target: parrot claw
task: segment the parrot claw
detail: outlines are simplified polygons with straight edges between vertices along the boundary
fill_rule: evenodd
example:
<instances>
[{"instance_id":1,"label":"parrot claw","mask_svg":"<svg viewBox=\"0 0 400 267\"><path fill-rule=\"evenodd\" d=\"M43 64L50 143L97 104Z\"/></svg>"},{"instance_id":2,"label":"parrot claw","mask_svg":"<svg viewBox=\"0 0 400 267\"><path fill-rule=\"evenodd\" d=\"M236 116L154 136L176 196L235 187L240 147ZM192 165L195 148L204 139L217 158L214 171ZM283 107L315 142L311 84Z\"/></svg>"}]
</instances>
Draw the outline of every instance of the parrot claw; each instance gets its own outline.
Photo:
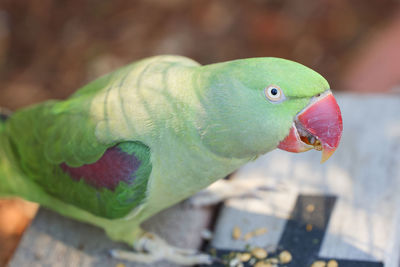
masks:
<instances>
[{"instance_id":1,"label":"parrot claw","mask_svg":"<svg viewBox=\"0 0 400 267\"><path fill-rule=\"evenodd\" d=\"M151 264L157 261L166 260L181 265L212 264L212 257L207 254L199 254L197 250L180 248L169 245L165 240L152 233L145 233L134 245L135 252L120 250L111 250L110 252L111 256L117 259L143 263L147 264Z\"/></svg>"}]
</instances>

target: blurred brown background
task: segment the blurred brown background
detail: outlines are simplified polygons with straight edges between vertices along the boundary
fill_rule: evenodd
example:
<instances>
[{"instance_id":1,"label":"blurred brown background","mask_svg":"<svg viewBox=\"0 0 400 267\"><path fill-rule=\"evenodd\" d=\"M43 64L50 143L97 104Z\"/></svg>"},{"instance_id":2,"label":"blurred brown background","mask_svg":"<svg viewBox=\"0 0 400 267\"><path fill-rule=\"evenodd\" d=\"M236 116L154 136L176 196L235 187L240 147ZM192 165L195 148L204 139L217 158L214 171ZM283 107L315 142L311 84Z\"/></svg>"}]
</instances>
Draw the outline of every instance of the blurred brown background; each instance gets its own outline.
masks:
<instances>
[{"instance_id":1,"label":"blurred brown background","mask_svg":"<svg viewBox=\"0 0 400 267\"><path fill-rule=\"evenodd\" d=\"M248 0L244 1L222 0L144 0L140 1L82 0L68 1L44 0L38 1L0 0L0 106L14 109L52 98L64 98L91 79L137 59L159 54L178 54L188 56L204 64L246 57L272 56L290 59L300 62L316 70L326 77L334 90L343 90L359 92L397 92L400 84L400 0L321 0L317 1L297 0ZM0 266L5 264L25 227L35 212L35 206L21 201L8 200L0 202Z\"/></svg>"}]
</instances>

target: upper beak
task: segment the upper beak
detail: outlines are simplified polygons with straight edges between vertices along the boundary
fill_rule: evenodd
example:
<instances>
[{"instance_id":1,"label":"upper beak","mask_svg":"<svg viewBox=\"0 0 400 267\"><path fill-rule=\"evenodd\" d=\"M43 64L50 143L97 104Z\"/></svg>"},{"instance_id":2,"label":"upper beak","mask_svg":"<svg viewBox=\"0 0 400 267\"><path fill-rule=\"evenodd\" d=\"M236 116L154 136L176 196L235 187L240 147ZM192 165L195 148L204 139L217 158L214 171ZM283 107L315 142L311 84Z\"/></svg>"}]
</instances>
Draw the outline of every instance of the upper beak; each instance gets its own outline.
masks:
<instances>
[{"instance_id":1,"label":"upper beak","mask_svg":"<svg viewBox=\"0 0 400 267\"><path fill-rule=\"evenodd\" d=\"M322 150L322 156L321 163L326 161L335 151L339 144L343 128L342 119L340 109L334 97L330 91L327 92L318 97L315 98L313 102L297 115L288 136L284 140L279 143L278 148L295 153L307 151L313 148L320 151Z\"/></svg>"}]
</instances>

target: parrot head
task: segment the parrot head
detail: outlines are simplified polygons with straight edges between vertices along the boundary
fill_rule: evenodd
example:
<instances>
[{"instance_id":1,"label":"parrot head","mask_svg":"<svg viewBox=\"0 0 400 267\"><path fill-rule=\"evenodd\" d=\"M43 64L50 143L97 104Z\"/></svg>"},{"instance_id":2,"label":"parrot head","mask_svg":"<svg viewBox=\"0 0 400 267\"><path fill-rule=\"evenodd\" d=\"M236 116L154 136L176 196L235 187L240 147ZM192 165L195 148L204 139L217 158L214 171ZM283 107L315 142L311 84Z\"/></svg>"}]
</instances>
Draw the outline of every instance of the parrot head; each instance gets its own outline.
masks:
<instances>
[{"instance_id":1,"label":"parrot head","mask_svg":"<svg viewBox=\"0 0 400 267\"><path fill-rule=\"evenodd\" d=\"M296 153L314 149L322 151L322 163L331 156L338 146L343 129L340 109L329 88L329 84L321 75L307 67L292 61L276 58L250 58L204 66L202 76L206 89L200 98L206 108L202 109L200 123L197 127L204 142L213 152L228 157L235 157L239 158L257 156L277 148Z\"/></svg>"}]
</instances>

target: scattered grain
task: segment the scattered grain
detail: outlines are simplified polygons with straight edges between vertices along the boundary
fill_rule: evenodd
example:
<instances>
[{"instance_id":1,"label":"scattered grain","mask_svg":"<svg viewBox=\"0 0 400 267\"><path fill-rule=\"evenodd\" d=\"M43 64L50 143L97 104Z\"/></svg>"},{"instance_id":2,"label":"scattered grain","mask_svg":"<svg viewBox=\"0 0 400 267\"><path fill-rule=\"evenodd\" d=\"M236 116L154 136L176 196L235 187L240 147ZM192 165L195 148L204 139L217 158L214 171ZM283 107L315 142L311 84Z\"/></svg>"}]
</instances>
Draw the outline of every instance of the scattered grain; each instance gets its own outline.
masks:
<instances>
[{"instance_id":1,"label":"scattered grain","mask_svg":"<svg viewBox=\"0 0 400 267\"><path fill-rule=\"evenodd\" d=\"M238 255L239 260L242 262L246 262L250 260L251 256L251 254L249 253L242 253Z\"/></svg>"},{"instance_id":2,"label":"scattered grain","mask_svg":"<svg viewBox=\"0 0 400 267\"><path fill-rule=\"evenodd\" d=\"M256 267L272 267L272 266L271 264L267 262L260 261L258 262L253 266Z\"/></svg>"},{"instance_id":3,"label":"scattered grain","mask_svg":"<svg viewBox=\"0 0 400 267\"><path fill-rule=\"evenodd\" d=\"M247 241L251 239L254 235L253 232L248 232L250 233L246 233L243 237L244 240Z\"/></svg>"},{"instance_id":4,"label":"scattered grain","mask_svg":"<svg viewBox=\"0 0 400 267\"><path fill-rule=\"evenodd\" d=\"M266 258L268 254L264 249L260 248L254 248L251 252L251 253L255 258L260 259L264 259Z\"/></svg>"},{"instance_id":5,"label":"scattered grain","mask_svg":"<svg viewBox=\"0 0 400 267\"><path fill-rule=\"evenodd\" d=\"M279 260L276 258L270 258L265 261L269 263L270 263L274 265L275 265L279 264Z\"/></svg>"},{"instance_id":6,"label":"scattered grain","mask_svg":"<svg viewBox=\"0 0 400 267\"><path fill-rule=\"evenodd\" d=\"M326 267L326 262L324 261L316 261L310 266L313 267Z\"/></svg>"},{"instance_id":7,"label":"scattered grain","mask_svg":"<svg viewBox=\"0 0 400 267\"><path fill-rule=\"evenodd\" d=\"M311 230L312 232L313 226L312 224L311 224L307 224L306 227L306 231L310 232Z\"/></svg>"},{"instance_id":8,"label":"scattered grain","mask_svg":"<svg viewBox=\"0 0 400 267\"><path fill-rule=\"evenodd\" d=\"M328 260L327 267L338 267L339 265L337 261L335 260L330 260L329 262Z\"/></svg>"},{"instance_id":9,"label":"scattered grain","mask_svg":"<svg viewBox=\"0 0 400 267\"><path fill-rule=\"evenodd\" d=\"M306 211L310 213L311 213L315 210L315 206L312 204L308 204L306 207Z\"/></svg>"},{"instance_id":10,"label":"scattered grain","mask_svg":"<svg viewBox=\"0 0 400 267\"><path fill-rule=\"evenodd\" d=\"M237 240L240 239L241 235L241 229L237 226L236 225L233 229L232 234L233 239Z\"/></svg>"},{"instance_id":11,"label":"scattered grain","mask_svg":"<svg viewBox=\"0 0 400 267\"><path fill-rule=\"evenodd\" d=\"M255 236L259 236L263 235L267 233L267 228L263 227L264 228L259 228L253 231L254 235Z\"/></svg>"},{"instance_id":12,"label":"scattered grain","mask_svg":"<svg viewBox=\"0 0 400 267\"><path fill-rule=\"evenodd\" d=\"M247 241L256 236L260 236L267 233L267 228L263 227L264 228L259 228L253 231L247 233L243 236L243 240Z\"/></svg>"},{"instance_id":13,"label":"scattered grain","mask_svg":"<svg viewBox=\"0 0 400 267\"><path fill-rule=\"evenodd\" d=\"M279 260L281 264L285 264L291 262L292 260L292 256L290 252L286 250L282 251L279 255Z\"/></svg>"}]
</instances>

